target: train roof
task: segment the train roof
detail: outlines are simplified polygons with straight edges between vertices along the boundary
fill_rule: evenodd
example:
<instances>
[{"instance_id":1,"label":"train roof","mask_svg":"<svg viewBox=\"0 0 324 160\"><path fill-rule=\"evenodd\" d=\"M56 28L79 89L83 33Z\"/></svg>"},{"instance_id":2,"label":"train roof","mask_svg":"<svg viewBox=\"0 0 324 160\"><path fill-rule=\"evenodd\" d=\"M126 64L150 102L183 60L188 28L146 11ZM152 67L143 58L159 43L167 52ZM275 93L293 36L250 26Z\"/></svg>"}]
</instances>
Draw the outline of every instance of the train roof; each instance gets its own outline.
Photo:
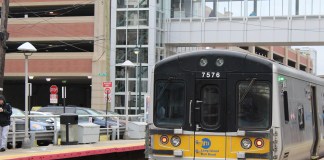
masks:
<instances>
[{"instance_id":1,"label":"train roof","mask_svg":"<svg viewBox=\"0 0 324 160\"><path fill-rule=\"evenodd\" d=\"M320 84L324 84L324 80L314 75L279 63L275 61L264 58L257 55L239 52L226 50L204 50L200 51L196 51L187 53L177 54L169 57L157 63L155 67L155 72L163 73L167 74L171 72L176 72L187 71L191 72L204 71L223 71L235 73L276 73L309 81L313 83ZM201 67L199 64L200 58L206 57L209 61L206 67ZM218 67L214 64L217 58L224 58L224 64L222 67ZM172 68L172 70L169 69Z\"/></svg>"},{"instance_id":2,"label":"train roof","mask_svg":"<svg viewBox=\"0 0 324 160\"><path fill-rule=\"evenodd\" d=\"M202 51L197 51L193 52L174 55L167 58L157 63L154 70L160 73L178 72L185 71L191 72L206 71L214 71L221 72L223 71L235 73L272 73L273 62L269 60L262 58L256 56L251 54L225 50L206 50ZM221 57L224 61L224 65L220 67L216 66L216 60ZM202 58L206 58L208 61L207 65L203 67L199 65ZM171 72L169 68L173 68Z\"/></svg>"}]
</instances>

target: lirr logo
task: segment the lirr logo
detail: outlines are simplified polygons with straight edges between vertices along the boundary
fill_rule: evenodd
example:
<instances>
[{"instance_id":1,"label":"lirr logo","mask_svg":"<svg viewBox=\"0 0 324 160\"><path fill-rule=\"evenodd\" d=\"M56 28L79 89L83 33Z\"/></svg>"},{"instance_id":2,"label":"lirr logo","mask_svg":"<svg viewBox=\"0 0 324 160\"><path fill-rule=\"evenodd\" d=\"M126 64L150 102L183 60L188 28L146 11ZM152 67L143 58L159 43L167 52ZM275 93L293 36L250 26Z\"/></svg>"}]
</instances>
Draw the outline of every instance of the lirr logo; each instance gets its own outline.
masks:
<instances>
[{"instance_id":1,"label":"lirr logo","mask_svg":"<svg viewBox=\"0 0 324 160\"><path fill-rule=\"evenodd\" d=\"M202 141L202 148L206 149L210 148L211 144L211 143L210 139L206 138L203 138Z\"/></svg>"}]
</instances>

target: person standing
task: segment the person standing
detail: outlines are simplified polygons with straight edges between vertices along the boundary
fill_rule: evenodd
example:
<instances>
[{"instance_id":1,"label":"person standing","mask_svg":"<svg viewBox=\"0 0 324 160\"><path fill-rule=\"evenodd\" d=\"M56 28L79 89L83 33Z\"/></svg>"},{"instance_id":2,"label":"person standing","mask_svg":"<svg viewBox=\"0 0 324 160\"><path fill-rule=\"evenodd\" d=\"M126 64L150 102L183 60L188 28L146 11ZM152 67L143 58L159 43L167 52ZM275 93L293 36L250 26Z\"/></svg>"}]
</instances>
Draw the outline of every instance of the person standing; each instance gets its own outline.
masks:
<instances>
[{"instance_id":1,"label":"person standing","mask_svg":"<svg viewBox=\"0 0 324 160\"><path fill-rule=\"evenodd\" d=\"M11 104L6 103L5 97L2 95L0 95L0 152L4 152L6 149L7 145L7 141L9 129L10 123L10 117L12 113L12 109L10 105Z\"/></svg>"}]
</instances>

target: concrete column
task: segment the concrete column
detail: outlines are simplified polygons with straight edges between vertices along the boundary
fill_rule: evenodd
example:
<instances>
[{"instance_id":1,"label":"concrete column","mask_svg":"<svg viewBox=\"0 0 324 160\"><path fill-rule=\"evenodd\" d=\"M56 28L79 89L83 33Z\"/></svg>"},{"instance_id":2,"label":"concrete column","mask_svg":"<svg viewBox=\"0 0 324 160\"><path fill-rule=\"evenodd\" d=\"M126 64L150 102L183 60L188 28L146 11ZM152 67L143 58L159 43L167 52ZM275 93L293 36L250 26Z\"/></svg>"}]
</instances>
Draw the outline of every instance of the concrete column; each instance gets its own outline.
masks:
<instances>
[{"instance_id":1,"label":"concrete column","mask_svg":"<svg viewBox=\"0 0 324 160\"><path fill-rule=\"evenodd\" d=\"M248 49L249 52L253 54L255 54L255 46L249 46Z\"/></svg>"},{"instance_id":2,"label":"concrete column","mask_svg":"<svg viewBox=\"0 0 324 160\"><path fill-rule=\"evenodd\" d=\"M268 59L273 60L273 46L271 46L269 47L268 56L267 54Z\"/></svg>"},{"instance_id":3,"label":"concrete column","mask_svg":"<svg viewBox=\"0 0 324 160\"><path fill-rule=\"evenodd\" d=\"M102 82L106 81L106 77L104 76L99 76L103 73L107 74L106 59L106 51L107 53L106 46L106 40L101 37L106 37L105 30L106 29L105 25L106 21L105 16L105 4L102 0L98 0L100 1L95 1L94 25L94 51L92 59L93 63L92 64L92 88L91 103L91 107L95 107L95 109L100 109L104 110L106 107L104 96L104 89L102 86Z\"/></svg>"},{"instance_id":4,"label":"concrete column","mask_svg":"<svg viewBox=\"0 0 324 160\"><path fill-rule=\"evenodd\" d=\"M288 66L288 54L289 48L285 46L285 50L284 54L283 63L284 65Z\"/></svg>"},{"instance_id":5,"label":"concrete column","mask_svg":"<svg viewBox=\"0 0 324 160\"><path fill-rule=\"evenodd\" d=\"M306 67L306 71L309 73L311 73L311 69L310 71L311 67L311 59L310 54L306 54L307 62Z\"/></svg>"},{"instance_id":6,"label":"concrete column","mask_svg":"<svg viewBox=\"0 0 324 160\"><path fill-rule=\"evenodd\" d=\"M296 50L296 54L297 58L296 63L296 69L300 70L300 51L298 50Z\"/></svg>"}]
</instances>

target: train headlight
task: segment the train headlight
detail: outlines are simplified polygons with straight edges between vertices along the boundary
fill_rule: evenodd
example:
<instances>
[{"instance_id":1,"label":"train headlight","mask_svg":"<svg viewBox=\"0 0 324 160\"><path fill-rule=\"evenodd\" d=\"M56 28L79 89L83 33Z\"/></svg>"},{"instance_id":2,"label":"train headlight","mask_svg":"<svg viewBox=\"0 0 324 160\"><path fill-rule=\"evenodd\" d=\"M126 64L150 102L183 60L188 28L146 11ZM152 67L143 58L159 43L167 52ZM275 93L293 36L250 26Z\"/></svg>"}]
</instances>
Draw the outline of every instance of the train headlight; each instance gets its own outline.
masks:
<instances>
[{"instance_id":1,"label":"train headlight","mask_svg":"<svg viewBox=\"0 0 324 160\"><path fill-rule=\"evenodd\" d=\"M264 146L264 142L263 139L259 138L258 138L256 139L255 139L254 143L256 147L261 148Z\"/></svg>"},{"instance_id":2,"label":"train headlight","mask_svg":"<svg viewBox=\"0 0 324 160\"><path fill-rule=\"evenodd\" d=\"M200 61L200 66L205 67L208 63L208 62L207 58L201 58Z\"/></svg>"},{"instance_id":3,"label":"train headlight","mask_svg":"<svg viewBox=\"0 0 324 160\"><path fill-rule=\"evenodd\" d=\"M224 59L222 58L218 58L216 61L216 66L220 67L223 66L224 62Z\"/></svg>"},{"instance_id":4,"label":"train headlight","mask_svg":"<svg viewBox=\"0 0 324 160\"><path fill-rule=\"evenodd\" d=\"M173 146L176 147L180 145L181 144L181 140L180 137L176 136L174 136L170 139L172 140L170 141Z\"/></svg>"},{"instance_id":5,"label":"train headlight","mask_svg":"<svg viewBox=\"0 0 324 160\"><path fill-rule=\"evenodd\" d=\"M250 139L246 138L245 138L241 140L241 147L244 149L250 149L252 145L252 143Z\"/></svg>"},{"instance_id":6,"label":"train headlight","mask_svg":"<svg viewBox=\"0 0 324 160\"><path fill-rule=\"evenodd\" d=\"M168 137L169 136L163 135L160 137L160 142L163 144L167 144L169 140Z\"/></svg>"}]
</instances>

